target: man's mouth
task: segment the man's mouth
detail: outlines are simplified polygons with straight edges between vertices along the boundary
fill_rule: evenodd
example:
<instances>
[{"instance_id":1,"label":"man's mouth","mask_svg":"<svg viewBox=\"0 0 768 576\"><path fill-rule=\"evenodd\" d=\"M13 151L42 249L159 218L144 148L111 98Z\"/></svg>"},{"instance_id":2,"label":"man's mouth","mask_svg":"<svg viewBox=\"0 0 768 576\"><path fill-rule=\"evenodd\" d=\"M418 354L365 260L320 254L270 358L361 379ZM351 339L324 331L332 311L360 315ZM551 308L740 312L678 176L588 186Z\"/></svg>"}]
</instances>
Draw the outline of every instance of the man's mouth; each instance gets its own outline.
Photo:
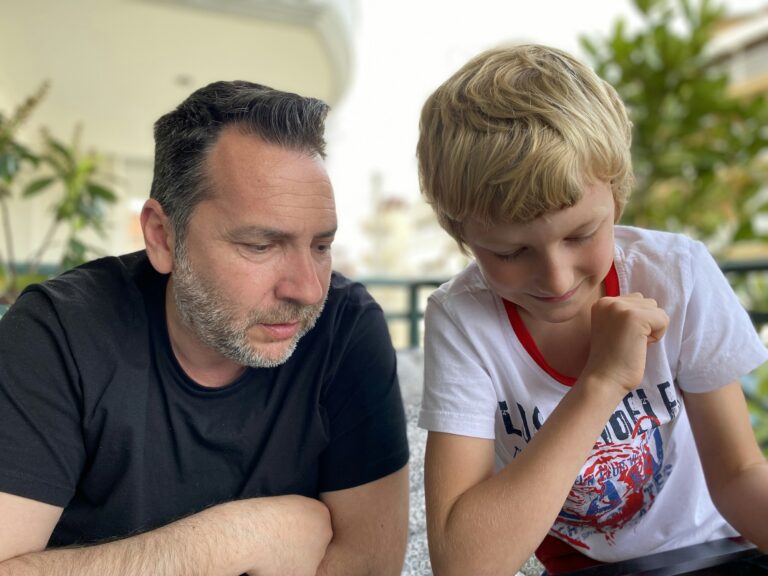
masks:
<instances>
[{"instance_id":1,"label":"man's mouth","mask_svg":"<svg viewBox=\"0 0 768 576\"><path fill-rule=\"evenodd\" d=\"M291 338L295 336L301 326L301 322L297 321L287 323L277 323L273 324L265 323L257 324L275 340L283 340Z\"/></svg>"}]
</instances>

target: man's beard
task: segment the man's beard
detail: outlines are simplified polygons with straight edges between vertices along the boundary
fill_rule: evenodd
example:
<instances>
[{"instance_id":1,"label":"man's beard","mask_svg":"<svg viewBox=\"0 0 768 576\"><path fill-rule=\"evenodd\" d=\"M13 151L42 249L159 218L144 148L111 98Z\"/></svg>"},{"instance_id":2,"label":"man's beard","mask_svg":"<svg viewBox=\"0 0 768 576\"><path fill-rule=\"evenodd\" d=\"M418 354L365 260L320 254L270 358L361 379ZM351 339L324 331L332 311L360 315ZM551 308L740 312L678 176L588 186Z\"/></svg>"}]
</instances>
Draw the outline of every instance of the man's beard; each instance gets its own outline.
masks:
<instances>
[{"instance_id":1,"label":"man's beard","mask_svg":"<svg viewBox=\"0 0 768 576\"><path fill-rule=\"evenodd\" d=\"M173 295L177 311L183 323L207 346L241 365L259 368L269 368L284 364L293 353L300 338L313 328L325 305L325 299L317 304L307 306L292 302L283 302L268 310L252 309L244 319L239 319L220 291L206 275L194 273L184 247L179 247L175 252L175 265L173 273ZM248 336L249 329L259 324L283 324L300 322L299 330L280 355L271 355L250 343Z\"/></svg>"}]
</instances>

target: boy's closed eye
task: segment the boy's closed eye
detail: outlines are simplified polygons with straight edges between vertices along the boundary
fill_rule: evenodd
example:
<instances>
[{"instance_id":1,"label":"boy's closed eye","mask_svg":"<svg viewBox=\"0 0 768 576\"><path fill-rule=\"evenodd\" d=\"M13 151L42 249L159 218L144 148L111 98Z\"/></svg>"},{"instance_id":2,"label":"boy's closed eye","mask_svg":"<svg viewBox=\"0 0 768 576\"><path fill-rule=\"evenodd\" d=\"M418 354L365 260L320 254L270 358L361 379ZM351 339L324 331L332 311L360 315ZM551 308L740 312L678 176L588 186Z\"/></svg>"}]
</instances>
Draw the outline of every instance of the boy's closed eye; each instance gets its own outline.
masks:
<instances>
[{"instance_id":1,"label":"boy's closed eye","mask_svg":"<svg viewBox=\"0 0 768 576\"><path fill-rule=\"evenodd\" d=\"M526 246L521 248L517 249L512 252L508 253L493 253L494 256L499 259L505 261L510 261L514 260L518 258L527 250Z\"/></svg>"},{"instance_id":2,"label":"boy's closed eye","mask_svg":"<svg viewBox=\"0 0 768 576\"><path fill-rule=\"evenodd\" d=\"M595 237L596 233L597 232L593 232L585 235L577 236L566 238L566 241L575 244L580 244L585 243L591 240Z\"/></svg>"},{"instance_id":3,"label":"boy's closed eye","mask_svg":"<svg viewBox=\"0 0 768 576\"><path fill-rule=\"evenodd\" d=\"M504 261L512 261L524 255L529 248L524 246L516 249L510 252L503 253L493 252L493 255L497 258ZM587 243L595 238L597 231L594 231L587 234L578 236L568 237L564 241L572 245L579 245Z\"/></svg>"}]
</instances>

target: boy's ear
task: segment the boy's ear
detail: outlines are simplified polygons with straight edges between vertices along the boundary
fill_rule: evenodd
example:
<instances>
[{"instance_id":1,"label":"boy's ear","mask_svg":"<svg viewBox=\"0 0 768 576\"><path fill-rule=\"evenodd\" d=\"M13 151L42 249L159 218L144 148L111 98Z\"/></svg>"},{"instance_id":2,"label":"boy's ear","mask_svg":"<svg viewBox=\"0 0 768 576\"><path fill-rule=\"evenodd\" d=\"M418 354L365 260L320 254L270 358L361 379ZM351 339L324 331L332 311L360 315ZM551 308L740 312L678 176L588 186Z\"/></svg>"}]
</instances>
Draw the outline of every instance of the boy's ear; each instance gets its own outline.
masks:
<instances>
[{"instance_id":1,"label":"boy's ear","mask_svg":"<svg viewBox=\"0 0 768 576\"><path fill-rule=\"evenodd\" d=\"M140 217L140 221L148 257L153 267L161 274L169 274L173 269L173 255L174 233L169 219L160 204L154 199L148 199L143 206Z\"/></svg>"}]
</instances>

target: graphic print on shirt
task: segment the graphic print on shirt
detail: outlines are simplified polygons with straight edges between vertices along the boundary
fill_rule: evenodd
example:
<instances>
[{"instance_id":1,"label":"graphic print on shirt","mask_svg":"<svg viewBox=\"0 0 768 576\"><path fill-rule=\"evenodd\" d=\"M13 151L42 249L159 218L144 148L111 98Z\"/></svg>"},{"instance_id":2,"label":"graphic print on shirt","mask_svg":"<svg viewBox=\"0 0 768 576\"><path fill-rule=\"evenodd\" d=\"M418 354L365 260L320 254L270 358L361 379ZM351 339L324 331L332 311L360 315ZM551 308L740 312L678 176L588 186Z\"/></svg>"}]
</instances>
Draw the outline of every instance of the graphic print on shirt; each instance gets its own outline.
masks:
<instances>
[{"instance_id":1,"label":"graphic print on shirt","mask_svg":"<svg viewBox=\"0 0 768 576\"><path fill-rule=\"evenodd\" d=\"M664 465L664 447L657 419L650 430L639 431L642 421L638 422L631 442L607 443L599 442L594 448L586 464L577 478L552 530L563 539L576 547L589 549L588 538L596 533L602 534L608 542L612 541L616 532L634 524L649 510L669 475L671 465ZM652 420L647 415L644 419Z\"/></svg>"},{"instance_id":2,"label":"graphic print on shirt","mask_svg":"<svg viewBox=\"0 0 768 576\"><path fill-rule=\"evenodd\" d=\"M590 549L589 539L599 533L611 544L616 532L633 525L650 509L669 476L672 467L664 461L665 450L662 427L676 418L680 409L680 403L674 396L674 387L667 381L653 388L637 389L627 395L611 417L577 478L551 531L554 535L580 549ZM513 456L517 455L542 425L544 420L538 407L527 410L518 403L511 411L506 401L499 401L500 414L506 433L517 440Z\"/></svg>"}]
</instances>

